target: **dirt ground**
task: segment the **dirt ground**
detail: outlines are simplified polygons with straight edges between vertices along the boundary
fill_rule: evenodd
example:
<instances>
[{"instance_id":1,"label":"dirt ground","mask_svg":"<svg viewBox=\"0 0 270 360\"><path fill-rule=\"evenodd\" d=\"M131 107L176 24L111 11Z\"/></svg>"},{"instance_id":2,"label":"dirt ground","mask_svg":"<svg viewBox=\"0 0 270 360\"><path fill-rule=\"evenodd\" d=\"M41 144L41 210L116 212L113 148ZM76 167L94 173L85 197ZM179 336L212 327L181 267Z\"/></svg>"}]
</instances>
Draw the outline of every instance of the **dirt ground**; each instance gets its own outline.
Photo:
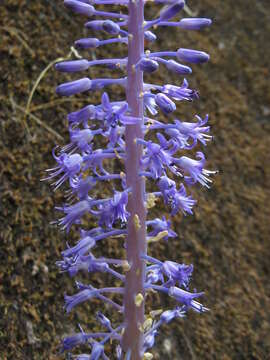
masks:
<instances>
[{"instance_id":1,"label":"dirt ground","mask_svg":"<svg viewBox=\"0 0 270 360\"><path fill-rule=\"evenodd\" d=\"M209 112L214 140L207 148L208 168L220 170L210 191L197 187L192 194L199 200L194 216L184 217L178 216L173 219L173 227L180 237L150 247L150 253L163 259L168 258L176 261L194 264L193 287L200 291L205 291L204 302L212 311L200 316L190 312L186 318L161 329L154 352L154 359L195 360L270 359L270 286L269 277L270 241L269 237L270 193L269 160L270 136L270 70L269 66L270 2L266 0L198 0L187 1L190 8L197 16L213 18L214 23L211 29L200 32L185 32L162 28L158 42L153 48L174 50L181 46L205 50L211 54L211 62L202 66L196 66L190 79L191 87L200 89L201 101L191 104L180 104L177 116L186 121L191 121L195 113L203 115ZM57 217L53 207L64 200L61 192L53 193L47 184L40 182L45 170L53 165L51 151L55 144L63 144L67 139L66 114L90 102L99 103L100 93L61 101L54 93L55 86L67 77L56 73L50 64L58 58L68 56L73 41L86 35L81 17L72 15L64 9L61 0L8 0L1 3L0 28L0 178L0 359L32 360L63 359L57 350L63 335L73 332L78 322L89 331L92 325L91 315L100 304L94 301L70 314L65 314L63 307L63 294L74 292L73 280L64 274L59 274L55 264L65 246L65 236L49 223ZM91 52L90 57L111 57L124 53L123 47L115 45ZM154 76L157 82L166 77L166 83L175 83L175 77L167 71ZM39 76L48 65L47 70L41 77L29 105L30 115L25 117L29 96ZM113 240L106 252L113 254L122 252ZM90 280L99 285L104 281L96 274ZM157 13L157 6L146 8L149 16ZM117 87L111 95L115 99L122 94ZM92 77L100 76L103 70L90 71ZM68 239L77 239L74 231ZM162 304L165 308L168 300L162 299ZM156 207L155 214L163 210Z\"/></svg>"}]
</instances>

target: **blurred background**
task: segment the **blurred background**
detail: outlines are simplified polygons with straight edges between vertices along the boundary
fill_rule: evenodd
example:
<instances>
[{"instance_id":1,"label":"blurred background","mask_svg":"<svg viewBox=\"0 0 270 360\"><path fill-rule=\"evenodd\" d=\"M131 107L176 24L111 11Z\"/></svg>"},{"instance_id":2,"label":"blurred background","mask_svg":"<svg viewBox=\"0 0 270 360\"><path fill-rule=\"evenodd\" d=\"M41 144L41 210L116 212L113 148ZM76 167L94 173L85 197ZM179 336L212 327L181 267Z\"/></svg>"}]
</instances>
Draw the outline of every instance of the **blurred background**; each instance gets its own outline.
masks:
<instances>
[{"instance_id":1,"label":"blurred background","mask_svg":"<svg viewBox=\"0 0 270 360\"><path fill-rule=\"evenodd\" d=\"M193 216L173 218L173 229L179 234L177 238L151 245L149 252L154 256L194 265L192 287L205 292L203 303L212 310L201 316L190 312L185 319L172 322L170 326L162 328L153 352L155 359L193 360L216 359L270 359L270 284L269 280L270 236L269 218L270 212L269 156L270 140L270 65L270 2L266 0L199 0L190 0L188 14L185 10L180 16L196 16L213 18L212 28L197 32L161 28L158 43L148 48L175 50L180 47L209 51L211 58L210 63L193 67L193 74L189 78L191 87L200 90L200 100L190 104L180 103L176 114L182 121L193 121L195 113L203 116L209 112L211 129L215 140L205 148L208 170L220 169L209 191L197 186L192 195L199 200ZM75 40L92 34L83 28L84 18L72 14L64 8L62 0L9 0L1 1L0 34L0 208L0 359L32 360L45 359L64 359L57 349L62 337L75 331L78 321L88 331L94 325L92 315L99 307L98 301L94 301L69 314L63 311L63 294L74 292L74 281L65 274L59 274L55 264L65 246L66 236L49 223L59 216L53 208L63 202L63 192L53 193L48 184L39 182L46 169L55 165L50 152L56 144L65 144L68 140L66 114L90 103L99 104L101 92L60 100L55 94L55 86L70 77L55 72L52 65L60 58L76 58L69 50ZM125 56L126 48L116 45L98 49L87 54L89 58ZM176 83L175 75L165 70L150 76L155 82ZM106 251L110 254L118 254L122 251L117 242L111 241ZM158 6L148 5L146 10L148 19L158 13ZM120 88L114 88L109 92L112 99L123 98ZM104 76L104 69L96 68L90 71L90 77ZM97 285L102 284L104 279L97 275L91 276L91 281ZM155 215L168 211L159 204L154 210ZM71 232L69 242L77 239L77 233ZM164 298L161 306L166 307L168 300ZM158 303L158 298L153 298L153 304Z\"/></svg>"}]
</instances>

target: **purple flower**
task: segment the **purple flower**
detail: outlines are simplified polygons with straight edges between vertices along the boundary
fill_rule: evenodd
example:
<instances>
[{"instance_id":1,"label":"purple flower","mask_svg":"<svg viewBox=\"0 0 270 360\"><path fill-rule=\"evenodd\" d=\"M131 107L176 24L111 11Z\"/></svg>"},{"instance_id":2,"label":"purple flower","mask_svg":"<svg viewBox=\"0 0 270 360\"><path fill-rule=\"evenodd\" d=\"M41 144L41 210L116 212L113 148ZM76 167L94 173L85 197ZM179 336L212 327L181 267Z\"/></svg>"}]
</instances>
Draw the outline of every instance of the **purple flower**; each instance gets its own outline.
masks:
<instances>
[{"instance_id":1,"label":"purple flower","mask_svg":"<svg viewBox=\"0 0 270 360\"><path fill-rule=\"evenodd\" d=\"M167 84L168 85L164 85L162 90L164 94L165 94L171 97L175 100L180 101L184 100L191 101L198 98L198 93L195 91L188 88L189 85L186 79L185 78L181 87L176 86Z\"/></svg>"},{"instance_id":2,"label":"purple flower","mask_svg":"<svg viewBox=\"0 0 270 360\"><path fill-rule=\"evenodd\" d=\"M179 211L182 211L185 216L186 213L193 214L192 209L196 202L192 197L193 196L187 195L186 190L183 184L180 184L180 189L175 191L174 189L169 190L165 191L163 195L166 203L171 206L171 214L172 216L176 215Z\"/></svg>"},{"instance_id":3,"label":"purple flower","mask_svg":"<svg viewBox=\"0 0 270 360\"><path fill-rule=\"evenodd\" d=\"M127 103L124 103L123 106L113 106L110 101L108 94L105 91L102 96L102 108L104 112L104 117L105 125L109 127L116 127L121 120L124 119L124 115L126 112L128 107Z\"/></svg>"},{"instance_id":4,"label":"purple flower","mask_svg":"<svg viewBox=\"0 0 270 360\"><path fill-rule=\"evenodd\" d=\"M178 142L178 143L181 148L190 149L194 148L199 140L203 145L206 145L206 142L211 140L212 136L208 135L210 128L209 126L204 126L208 120L208 115L203 119L196 115L198 122L194 123L182 122L178 120L175 120L175 128L170 127L165 130L166 134L170 135L173 139ZM188 142L191 137L193 143L189 144Z\"/></svg>"},{"instance_id":5,"label":"purple flower","mask_svg":"<svg viewBox=\"0 0 270 360\"><path fill-rule=\"evenodd\" d=\"M83 255L91 249L96 245L95 239L89 236L87 236L79 240L76 246L69 248L68 248L61 253L63 257L72 257L76 255Z\"/></svg>"},{"instance_id":6,"label":"purple flower","mask_svg":"<svg viewBox=\"0 0 270 360\"><path fill-rule=\"evenodd\" d=\"M64 299L65 301L65 308L67 312L70 312L73 308L81 303L86 301L94 297L97 293L97 291L95 290L85 289L76 294L71 296L65 295Z\"/></svg>"},{"instance_id":7,"label":"purple flower","mask_svg":"<svg viewBox=\"0 0 270 360\"><path fill-rule=\"evenodd\" d=\"M85 178L81 177L83 176L81 175L70 179L70 181L71 193L76 194L80 200L84 200L87 199L89 191L95 187L96 185L96 181L94 178L94 177L89 176Z\"/></svg>"},{"instance_id":8,"label":"purple flower","mask_svg":"<svg viewBox=\"0 0 270 360\"><path fill-rule=\"evenodd\" d=\"M167 205L171 206L171 214L172 216L176 215L181 210L183 214L187 213L192 214L192 209L196 202L192 197L187 195L185 188L183 184L180 185L180 189L177 190L175 182L166 176L162 176L158 183L158 186L163 196L164 200Z\"/></svg>"},{"instance_id":9,"label":"purple flower","mask_svg":"<svg viewBox=\"0 0 270 360\"><path fill-rule=\"evenodd\" d=\"M166 324L173 320L174 318L179 317L183 317L185 316L185 312L178 308L172 310L168 310L162 313L160 317L161 322L166 323Z\"/></svg>"},{"instance_id":10,"label":"purple flower","mask_svg":"<svg viewBox=\"0 0 270 360\"><path fill-rule=\"evenodd\" d=\"M115 191L114 196L103 205L102 204L98 212L100 218L99 220L99 224L100 226L104 226L108 228L111 228L114 223L119 219L122 224L126 223L129 216L130 215L126 208L128 201L128 191L118 192L120 191Z\"/></svg>"},{"instance_id":11,"label":"purple flower","mask_svg":"<svg viewBox=\"0 0 270 360\"><path fill-rule=\"evenodd\" d=\"M184 286L186 289L188 286L188 284L193 271L193 265L178 264L178 263L170 261L166 261L163 263L162 270L163 272L168 278L172 283L173 285L178 282L179 286L179 287Z\"/></svg>"},{"instance_id":12,"label":"purple flower","mask_svg":"<svg viewBox=\"0 0 270 360\"><path fill-rule=\"evenodd\" d=\"M170 220L166 220L166 219L163 215L162 219L157 218L153 220L147 222L147 226L151 226L153 230L148 233L148 236L157 236L160 232L167 231L168 231L168 235L165 237L163 238L166 240L170 237L175 237L178 235L172 230L171 229L171 222Z\"/></svg>"},{"instance_id":13,"label":"purple flower","mask_svg":"<svg viewBox=\"0 0 270 360\"><path fill-rule=\"evenodd\" d=\"M176 192L176 185L175 181L174 181L166 176L162 176L158 182L158 185L162 193L166 192L165 191L174 189Z\"/></svg>"},{"instance_id":14,"label":"purple flower","mask_svg":"<svg viewBox=\"0 0 270 360\"><path fill-rule=\"evenodd\" d=\"M81 223L81 219L84 214L88 212L89 213L91 209L91 205L90 201L86 200L82 200L73 205L65 205L62 207L57 207L56 209L64 212L66 215L58 220L58 224L61 226L63 230L69 231L72 224L79 224Z\"/></svg>"},{"instance_id":15,"label":"purple flower","mask_svg":"<svg viewBox=\"0 0 270 360\"><path fill-rule=\"evenodd\" d=\"M62 347L61 352L68 350L70 350L76 346L83 344L86 342L87 342L87 338L83 332L79 333L69 336L63 339L62 343Z\"/></svg>"},{"instance_id":16,"label":"purple flower","mask_svg":"<svg viewBox=\"0 0 270 360\"><path fill-rule=\"evenodd\" d=\"M210 175L216 173L215 171L211 171L204 169L205 161L205 157L203 153L201 152L197 152L195 157L199 159L200 160L195 160L188 157L184 156L179 159L174 159L175 164L185 171L185 172L189 173L189 176L184 177L187 184L191 185L197 182L198 182L202 185L208 188L210 187L208 183L209 183L213 182L207 177Z\"/></svg>"},{"instance_id":17,"label":"purple flower","mask_svg":"<svg viewBox=\"0 0 270 360\"><path fill-rule=\"evenodd\" d=\"M64 146L64 151L78 149L82 152L90 152L92 149L92 141L95 135L100 134L102 133L102 129L94 130L92 130L88 128L82 130L78 129L72 130L74 129L70 129L70 135L71 143L65 147Z\"/></svg>"},{"instance_id":18,"label":"purple flower","mask_svg":"<svg viewBox=\"0 0 270 360\"><path fill-rule=\"evenodd\" d=\"M115 153L107 153L100 149L98 149L91 153L83 156L83 160L85 164L84 168L83 166L83 171L86 171L87 169L91 169L96 176L99 177L100 175L97 171L98 168L100 170L102 174L104 174L108 175L109 173L104 169L103 164L103 160L107 158L116 158Z\"/></svg>"},{"instance_id":19,"label":"purple flower","mask_svg":"<svg viewBox=\"0 0 270 360\"><path fill-rule=\"evenodd\" d=\"M79 125L82 123L83 123L85 128L87 125L88 120L91 120L95 118L95 112L96 114L95 106L93 105L87 105L87 106L83 108L78 111L70 113L68 116L68 120L71 126L72 125Z\"/></svg>"},{"instance_id":20,"label":"purple flower","mask_svg":"<svg viewBox=\"0 0 270 360\"><path fill-rule=\"evenodd\" d=\"M199 293L191 293L189 292L174 286L170 288L168 294L187 307L187 309L190 308L197 312L204 312L208 310L208 309L193 299L200 297L204 294L203 292Z\"/></svg>"},{"instance_id":21,"label":"purple flower","mask_svg":"<svg viewBox=\"0 0 270 360\"><path fill-rule=\"evenodd\" d=\"M96 261L95 257L90 253L90 255L85 256L79 255L75 255L71 258L72 257L65 257L64 260L56 262L56 265L64 272L68 272L71 277L75 276L79 271L98 272L105 272L107 271L109 267L107 263L105 262Z\"/></svg>"},{"instance_id":22,"label":"purple flower","mask_svg":"<svg viewBox=\"0 0 270 360\"><path fill-rule=\"evenodd\" d=\"M65 153L61 153L60 156L56 156L55 152L55 148L53 151L53 156L59 165L55 167L47 170L46 171L50 173L48 177L47 177L42 180L51 180L61 174L62 176L56 181L52 184L55 186L55 190L59 188L67 179L71 179L72 178L80 171L83 160L81 156L79 154L75 154L69 155Z\"/></svg>"},{"instance_id":23,"label":"purple flower","mask_svg":"<svg viewBox=\"0 0 270 360\"><path fill-rule=\"evenodd\" d=\"M144 144L146 147L146 154L143 156L142 161L142 165L144 169L148 169L150 172L151 176L155 179L156 179L162 176L165 172L165 166L169 166L171 162L171 156L169 152L165 150L159 145L151 141L145 142L147 141L140 141L138 138L137 142L140 143Z\"/></svg>"}]
</instances>

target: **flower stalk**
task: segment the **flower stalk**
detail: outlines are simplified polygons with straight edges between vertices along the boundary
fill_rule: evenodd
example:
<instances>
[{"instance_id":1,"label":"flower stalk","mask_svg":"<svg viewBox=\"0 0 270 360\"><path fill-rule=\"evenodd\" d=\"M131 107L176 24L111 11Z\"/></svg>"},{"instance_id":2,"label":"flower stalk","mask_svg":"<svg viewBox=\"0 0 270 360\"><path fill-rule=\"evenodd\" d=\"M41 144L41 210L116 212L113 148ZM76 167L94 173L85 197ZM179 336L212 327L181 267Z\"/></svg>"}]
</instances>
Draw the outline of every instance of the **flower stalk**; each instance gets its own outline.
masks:
<instances>
[{"instance_id":1,"label":"flower stalk","mask_svg":"<svg viewBox=\"0 0 270 360\"><path fill-rule=\"evenodd\" d=\"M130 269L126 276L124 302L126 327L123 338L123 348L126 352L130 351L132 359L137 360L141 359L143 344L143 335L139 329L139 325L144 323L144 301L136 304L136 296L140 294L144 295L145 263L140 255L146 253L146 222L145 195L145 178L140 175L142 154L143 146L137 142L137 139L143 139L144 135L143 130L144 121L143 98L143 71L139 69L135 69L136 64L139 62L144 53L144 31L143 27L144 17L144 0L129 1L129 16L128 29L129 35L126 96L130 111L131 116L136 117L141 120L135 125L127 125L125 131L126 153L126 159L125 163L127 184L132 190L129 195L128 208L130 215L127 227L127 236L126 243L127 259L130 265Z\"/></svg>"}]
</instances>

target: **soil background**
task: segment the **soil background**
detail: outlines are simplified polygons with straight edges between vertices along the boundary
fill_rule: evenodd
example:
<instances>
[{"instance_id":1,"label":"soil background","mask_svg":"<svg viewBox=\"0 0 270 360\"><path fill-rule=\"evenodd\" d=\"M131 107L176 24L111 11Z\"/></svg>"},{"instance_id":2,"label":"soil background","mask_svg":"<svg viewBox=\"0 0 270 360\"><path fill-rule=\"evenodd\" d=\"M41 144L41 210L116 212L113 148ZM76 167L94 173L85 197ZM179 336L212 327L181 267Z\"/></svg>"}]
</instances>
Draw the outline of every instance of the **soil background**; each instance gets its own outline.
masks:
<instances>
[{"instance_id":1,"label":"soil background","mask_svg":"<svg viewBox=\"0 0 270 360\"><path fill-rule=\"evenodd\" d=\"M162 28L157 43L149 48L175 50L180 47L205 50L211 54L211 63L193 67L193 75L189 77L191 86L199 90L202 99L191 104L180 103L176 115L184 121L191 121L196 113L203 115L209 113L214 141L204 149L208 160L207 169L220 169L211 189L206 190L197 186L192 195L199 200L193 216L173 218L173 227L180 237L151 245L149 252L156 257L194 264L192 287L205 292L202 302L212 310L208 314L200 315L189 312L186 318L175 321L160 331L153 353L155 359L193 360L270 359L270 298L269 266L270 252L269 228L270 202L269 162L270 134L270 83L269 79L270 1L264 0L188 1L188 6L196 16L213 18L213 26L198 33ZM55 265L67 240L71 243L79 238L74 230L68 238L50 223L60 215L54 211L54 206L63 202L63 191L53 192L47 183L40 182L46 169L55 165L50 152L55 145L67 143L68 139L66 114L89 103L100 103L100 93L60 100L55 94L55 85L75 76L70 77L56 73L50 64L59 58L68 56L73 41L87 35L95 36L83 28L84 19L67 11L60 0L9 0L1 1L0 28L0 177L1 208L0 219L0 359L32 360L47 359L64 359L65 355L59 355L59 344L64 335L76 331L77 322L87 331L96 326L92 316L101 304L94 301L67 315L63 309L63 294L75 292L74 281L65 274L60 274ZM126 48L116 45L98 49L87 54L91 58L125 56ZM113 240L97 250L97 254L121 255L123 250L117 241ZM162 70L150 76L153 82L181 83L172 73ZM30 115L24 117L32 88L41 74L41 79L36 88L29 106ZM89 276L91 283L101 286L106 278L96 274ZM148 5L146 11L149 18L157 14L158 6ZM121 88L109 90L112 99L122 98ZM104 76L104 69L96 68L90 71L90 77ZM154 210L154 215L166 211L159 202ZM154 294L151 299L153 308L158 309L158 297ZM162 307L167 308L171 301L161 298Z\"/></svg>"}]
</instances>

